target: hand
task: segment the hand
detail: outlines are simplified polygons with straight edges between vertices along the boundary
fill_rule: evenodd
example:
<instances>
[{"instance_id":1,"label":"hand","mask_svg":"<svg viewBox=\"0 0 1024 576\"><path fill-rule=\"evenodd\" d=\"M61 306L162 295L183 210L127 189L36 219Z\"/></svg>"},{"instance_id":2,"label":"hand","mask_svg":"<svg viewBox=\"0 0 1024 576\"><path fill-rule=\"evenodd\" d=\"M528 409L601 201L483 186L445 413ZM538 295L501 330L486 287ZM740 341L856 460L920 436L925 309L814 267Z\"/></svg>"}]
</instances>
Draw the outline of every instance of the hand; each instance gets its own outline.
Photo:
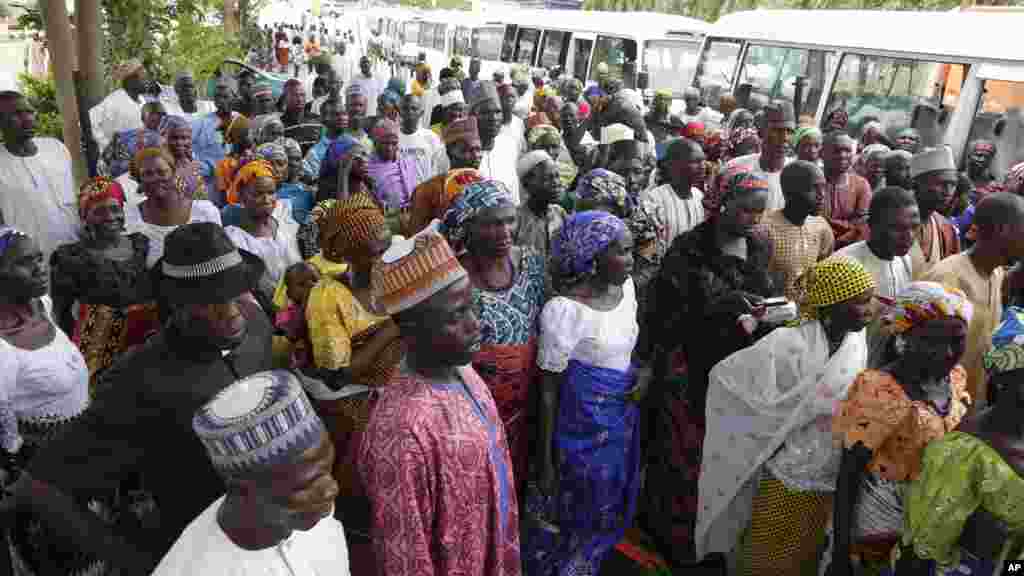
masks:
<instances>
[{"instance_id":1,"label":"hand","mask_svg":"<svg viewBox=\"0 0 1024 576\"><path fill-rule=\"evenodd\" d=\"M756 294L742 291L738 291L739 300L745 305L744 313L754 315L756 312L764 307L764 298Z\"/></svg>"},{"instance_id":2,"label":"hand","mask_svg":"<svg viewBox=\"0 0 1024 576\"><path fill-rule=\"evenodd\" d=\"M636 383L632 389L626 394L629 401L639 404L646 398L652 378L652 370L648 367L644 367L636 369Z\"/></svg>"}]
</instances>

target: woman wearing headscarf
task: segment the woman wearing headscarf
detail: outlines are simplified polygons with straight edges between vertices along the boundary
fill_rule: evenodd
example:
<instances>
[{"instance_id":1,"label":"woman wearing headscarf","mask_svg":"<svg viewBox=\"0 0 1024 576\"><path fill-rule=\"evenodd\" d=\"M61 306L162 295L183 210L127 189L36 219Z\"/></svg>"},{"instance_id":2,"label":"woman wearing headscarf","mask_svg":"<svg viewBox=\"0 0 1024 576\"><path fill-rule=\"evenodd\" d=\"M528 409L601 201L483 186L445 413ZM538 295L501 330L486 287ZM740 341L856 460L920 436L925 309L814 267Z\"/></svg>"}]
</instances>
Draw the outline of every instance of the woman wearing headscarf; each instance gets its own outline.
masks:
<instances>
[{"instance_id":1,"label":"woman wearing headscarf","mask_svg":"<svg viewBox=\"0 0 1024 576\"><path fill-rule=\"evenodd\" d=\"M416 158L410 155L400 156L399 151L399 141L400 127L397 122L385 118L378 121L371 133L374 141L374 153L367 166L368 175L373 179L375 197L386 213L395 213L408 208L416 185Z\"/></svg>"},{"instance_id":2,"label":"woman wearing headscarf","mask_svg":"<svg viewBox=\"0 0 1024 576\"><path fill-rule=\"evenodd\" d=\"M251 127L254 131L256 135L256 144L261 144L279 141L284 135L284 125L279 114L268 114L259 116L254 120Z\"/></svg>"},{"instance_id":3,"label":"woman wearing headscarf","mask_svg":"<svg viewBox=\"0 0 1024 576\"><path fill-rule=\"evenodd\" d=\"M1024 509L1019 505L1024 499L1024 428L1020 422L1024 401L1021 385L1024 371L1024 309L1009 306L992 337L992 348L986 353L984 361L992 386L997 392L993 406L963 422L959 428L930 443L924 448L917 478L907 485L904 496L903 529L895 568L897 576L956 574L990 576L1007 566L1006 560L1020 560L1024 534Z\"/></svg>"},{"instance_id":4,"label":"woman wearing headscarf","mask_svg":"<svg viewBox=\"0 0 1024 576\"><path fill-rule=\"evenodd\" d=\"M283 279L285 271L292 265L301 260L296 234L300 225L291 217L290 203L277 201L275 173L272 166L266 160L254 160L241 167L236 178L235 187L238 191L240 209L238 222L225 226L225 231L238 248L260 257L265 266L265 277L270 287L277 286ZM267 295L273 294L272 287Z\"/></svg>"},{"instance_id":5,"label":"woman wearing headscarf","mask_svg":"<svg viewBox=\"0 0 1024 576\"><path fill-rule=\"evenodd\" d=\"M885 175L884 158L888 155L891 150L883 144L875 143L864 148L861 153L856 159L854 163L854 171L865 179L873 191L885 186Z\"/></svg>"},{"instance_id":6,"label":"woman wearing headscarf","mask_svg":"<svg viewBox=\"0 0 1024 576\"><path fill-rule=\"evenodd\" d=\"M350 138L340 138L329 146L321 165L318 180L317 202L332 199L342 200L353 194L364 191L372 193L371 187L373 183L368 174L369 152L362 144Z\"/></svg>"},{"instance_id":7,"label":"woman wearing headscarf","mask_svg":"<svg viewBox=\"0 0 1024 576\"><path fill-rule=\"evenodd\" d=\"M163 144L163 139L157 130L139 129L116 133L111 143L104 151L98 167L99 174L118 181L125 193L127 203L137 203L143 199L138 192L139 184L137 171L132 170L134 157L141 150L147 148L160 148Z\"/></svg>"},{"instance_id":8,"label":"woman wearing headscarf","mask_svg":"<svg viewBox=\"0 0 1024 576\"><path fill-rule=\"evenodd\" d=\"M150 239L140 233L125 234L124 194L119 184L109 179L98 177L84 183L78 194L79 215L83 225L82 241L61 246L50 256L51 295L56 323L65 332L72 335L72 339L82 352L89 370L91 384L95 384L97 375L128 349L143 343L148 336L159 329L159 319L155 309L146 263ZM72 312L77 304L77 314Z\"/></svg>"},{"instance_id":9,"label":"woman wearing headscarf","mask_svg":"<svg viewBox=\"0 0 1024 576\"><path fill-rule=\"evenodd\" d=\"M747 172L731 176L719 210L709 215L709 219L675 239L652 288L644 324L658 393L652 400L652 449L648 451L648 483L645 489L648 528L660 548L677 566L694 560L693 530L698 510L696 495L705 431L705 399L711 367L735 351L751 345L769 329L766 325L751 326L748 319L759 309L762 299L781 293L766 269L773 252L769 240L755 228L767 204L768 184L763 178ZM685 328L700 325L699 331Z\"/></svg>"},{"instance_id":10,"label":"woman wearing headscarf","mask_svg":"<svg viewBox=\"0 0 1024 576\"><path fill-rule=\"evenodd\" d=\"M185 193L178 183L173 171L174 159L165 148L147 148L137 153L134 162L140 178L140 192L147 198L138 204L128 203L125 208L125 227L128 232L138 232L149 238L149 247L146 258L146 266L151 269L163 254L164 240L172 231L185 224L197 222L214 222L221 225L220 211L210 201L194 199Z\"/></svg>"},{"instance_id":11,"label":"woman wearing headscarf","mask_svg":"<svg viewBox=\"0 0 1024 576\"><path fill-rule=\"evenodd\" d=\"M640 482L640 405L647 391L647 373L633 369L632 355L638 338L637 305L632 278L632 237L626 224L614 215L599 211L585 211L572 216L564 225L555 244L553 266L564 291L546 304L541 315L537 365L542 370L540 423L534 479L526 493L527 528L523 548L524 572L536 576L563 576L598 573L603 560L632 523Z\"/></svg>"},{"instance_id":12,"label":"woman wearing headscarf","mask_svg":"<svg viewBox=\"0 0 1024 576\"><path fill-rule=\"evenodd\" d=\"M649 285L661 267L662 258L667 248L665 241L664 225L656 206L648 202L638 202L628 193L625 180L616 173L603 169L594 169L579 179L573 195L576 211L593 210L602 210L615 215L625 222L632 235L634 264L632 278L640 308L645 309Z\"/></svg>"},{"instance_id":13,"label":"woman wearing headscarf","mask_svg":"<svg viewBox=\"0 0 1024 576\"><path fill-rule=\"evenodd\" d=\"M474 355L473 365L490 389L505 427L517 488L526 481L531 423L528 415L535 375L537 320L545 300L545 260L534 248L514 245L517 222L517 208L507 187L501 181L486 179L470 184L452 203L445 215L441 231L454 249L463 251L459 258L473 285L472 299L481 325L481 349Z\"/></svg>"},{"instance_id":14,"label":"woman wearing headscarf","mask_svg":"<svg viewBox=\"0 0 1024 576\"><path fill-rule=\"evenodd\" d=\"M541 124L530 129L527 136L527 141L531 151L536 150L545 150L551 158L555 160L559 171L559 177L566 190L571 186L577 175L578 171L576 166L564 145L559 131L555 126L547 124ZM567 193L557 200L561 206L567 210L573 210L572 200Z\"/></svg>"},{"instance_id":15,"label":"woman wearing headscarf","mask_svg":"<svg viewBox=\"0 0 1024 576\"><path fill-rule=\"evenodd\" d=\"M314 200L313 194L301 180L303 173L303 158L300 145L292 138L282 138L280 142L284 150L287 163L287 176L278 185L277 193L279 200L286 200L290 202L292 207L292 214L295 221L302 225L307 221L309 213L313 206Z\"/></svg>"},{"instance_id":16,"label":"woman wearing headscarf","mask_svg":"<svg viewBox=\"0 0 1024 576\"><path fill-rule=\"evenodd\" d=\"M842 439L843 451L835 503L833 565L832 574L839 576L851 575L857 562L871 573L876 573L886 565L900 536L904 520L902 494L908 482L916 478L920 471L922 452L927 444L956 429L967 413L971 400L967 388L967 372L958 364L964 352L968 326L973 306L962 291L931 282L913 282L904 288L882 314L882 330L889 338L880 367L861 372L839 405L831 427L836 437Z\"/></svg>"},{"instance_id":17,"label":"woman wearing headscarf","mask_svg":"<svg viewBox=\"0 0 1024 576\"><path fill-rule=\"evenodd\" d=\"M0 227L0 391L0 463L8 482L13 482L36 454L46 449L48 441L81 416L89 405L89 369L80 351L54 320L51 302L47 294L49 281L43 256L36 239L11 227ZM19 568L21 573L58 574L73 574L104 567L102 563L51 537L51 530L29 513L20 512L11 520L12 528L4 537L10 544L10 564Z\"/></svg>"},{"instance_id":18,"label":"woman wearing headscarf","mask_svg":"<svg viewBox=\"0 0 1024 576\"><path fill-rule=\"evenodd\" d=\"M218 162L215 168L216 195L212 195L216 204L220 206L228 202L228 196L235 178L235 174L244 160L250 159L253 155L252 149L254 144L250 128L249 120L244 116L238 115L231 121L225 132L225 143L229 146L230 150L226 156Z\"/></svg>"},{"instance_id":19,"label":"woman wearing headscarf","mask_svg":"<svg viewBox=\"0 0 1024 576\"><path fill-rule=\"evenodd\" d=\"M276 186L287 176L289 168L287 156L282 145L277 143L259 144L253 151L253 159L243 163L236 174L235 181L231 184L227 198L228 202L221 210L221 218L224 226L239 225L243 210L241 203L241 194L239 188L242 183L238 178L242 174L242 169L256 161L261 161L260 168L265 168L264 164L270 166L272 177ZM254 174L250 171L247 175L247 180L250 184ZM250 166L250 170L255 168Z\"/></svg>"},{"instance_id":20,"label":"woman wearing headscarf","mask_svg":"<svg viewBox=\"0 0 1024 576\"><path fill-rule=\"evenodd\" d=\"M735 128L729 132L729 136L724 140L725 148L722 154L721 161L723 165L728 163L731 159L746 155L759 153L761 148L761 140L756 129L751 127Z\"/></svg>"},{"instance_id":21,"label":"woman wearing headscarf","mask_svg":"<svg viewBox=\"0 0 1024 576\"><path fill-rule=\"evenodd\" d=\"M831 421L836 402L844 397L868 359L863 329L870 319L875 286L873 278L858 262L837 255L816 263L799 278L801 318L791 326L777 328L756 343L725 358L710 371L707 398L707 433L703 448L696 537L697 557L737 550L740 575L817 575L819 551L824 542L838 471L840 448L833 443ZM744 529L748 530L745 538L738 540Z\"/></svg>"},{"instance_id":22,"label":"woman wearing headscarf","mask_svg":"<svg viewBox=\"0 0 1024 576\"><path fill-rule=\"evenodd\" d=\"M792 146L796 155L796 159L814 163L820 167L821 163L820 157L822 144L822 135L820 130L812 126L801 126L794 131L792 138Z\"/></svg>"},{"instance_id":23,"label":"woman wearing headscarf","mask_svg":"<svg viewBox=\"0 0 1024 576\"><path fill-rule=\"evenodd\" d=\"M334 203L320 221L320 244L324 259L336 263L349 262L352 272L345 281L325 273L309 294L306 315L315 368L304 378L306 387L332 438L337 454L333 470L340 489L337 506L345 521L352 565L375 566L369 531L370 524L369 505L357 473L355 460L370 413L370 390L388 383L397 369L403 353L398 327L390 317L376 314L371 300L370 273L373 263L390 245L391 235L386 226L383 213L369 194L360 192Z\"/></svg>"},{"instance_id":24,"label":"woman wearing headscarf","mask_svg":"<svg viewBox=\"0 0 1024 576\"><path fill-rule=\"evenodd\" d=\"M378 98L377 109L379 118L390 120L395 122L399 122L399 105L401 97L398 93L389 89L385 89Z\"/></svg>"}]
</instances>

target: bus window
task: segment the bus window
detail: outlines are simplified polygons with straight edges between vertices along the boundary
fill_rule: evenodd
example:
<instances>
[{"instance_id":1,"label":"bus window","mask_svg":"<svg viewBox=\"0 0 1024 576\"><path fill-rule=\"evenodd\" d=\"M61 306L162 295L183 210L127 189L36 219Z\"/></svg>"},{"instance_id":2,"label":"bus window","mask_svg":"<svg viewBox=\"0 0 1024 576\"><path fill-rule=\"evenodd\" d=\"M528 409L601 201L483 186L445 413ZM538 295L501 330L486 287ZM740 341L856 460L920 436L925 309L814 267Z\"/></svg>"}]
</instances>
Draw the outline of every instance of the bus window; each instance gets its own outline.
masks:
<instances>
[{"instance_id":1,"label":"bus window","mask_svg":"<svg viewBox=\"0 0 1024 576\"><path fill-rule=\"evenodd\" d=\"M412 43L416 44L419 43L420 27L420 22L408 22L403 27L401 41L404 43Z\"/></svg>"},{"instance_id":2,"label":"bus window","mask_svg":"<svg viewBox=\"0 0 1024 576\"><path fill-rule=\"evenodd\" d=\"M514 62L522 64L532 65L534 61L540 37L540 30L533 28L520 28L516 47L513 59Z\"/></svg>"},{"instance_id":3,"label":"bus window","mask_svg":"<svg viewBox=\"0 0 1024 576\"><path fill-rule=\"evenodd\" d=\"M433 48L443 53L445 52L446 32L447 24L437 24L435 27L435 35L433 41Z\"/></svg>"},{"instance_id":4,"label":"bus window","mask_svg":"<svg viewBox=\"0 0 1024 576\"><path fill-rule=\"evenodd\" d=\"M453 38L453 54L457 56L464 57L470 56L470 40L471 42L470 30L466 27L462 26L458 26L455 30Z\"/></svg>"},{"instance_id":5,"label":"bus window","mask_svg":"<svg viewBox=\"0 0 1024 576\"><path fill-rule=\"evenodd\" d=\"M551 68L562 65L566 58L569 45L570 34L568 32L548 30L545 32L543 46L540 57L539 66L546 68Z\"/></svg>"},{"instance_id":6,"label":"bus window","mask_svg":"<svg viewBox=\"0 0 1024 576\"><path fill-rule=\"evenodd\" d=\"M502 41L504 34L504 30L499 27L492 27L488 28L476 28L472 30L471 51L471 55L484 60L497 61L501 59Z\"/></svg>"},{"instance_id":7,"label":"bus window","mask_svg":"<svg viewBox=\"0 0 1024 576\"><path fill-rule=\"evenodd\" d=\"M919 129L923 146L941 145L948 119L957 106L958 97L945 97L949 94L959 95L959 86L966 74L965 65L889 58L878 56L846 54L842 60L827 110L831 111L843 106L848 114L851 133L859 133L859 128L867 119L876 118L882 123L884 131L891 137L900 129L910 127Z\"/></svg>"},{"instance_id":8,"label":"bus window","mask_svg":"<svg viewBox=\"0 0 1024 576\"><path fill-rule=\"evenodd\" d=\"M643 62L650 75L650 87L656 89L667 89L672 91L676 96L681 97L696 69L699 45L695 43L672 40L655 40L646 42Z\"/></svg>"},{"instance_id":9,"label":"bus window","mask_svg":"<svg viewBox=\"0 0 1024 576\"><path fill-rule=\"evenodd\" d=\"M695 74L695 84L706 91L710 90L722 93L727 93L731 91L735 72L739 59L741 44L739 40L708 39L698 62ZM709 105L718 106L718 101L711 101Z\"/></svg>"},{"instance_id":10,"label":"bus window","mask_svg":"<svg viewBox=\"0 0 1024 576\"><path fill-rule=\"evenodd\" d=\"M593 40L585 38L576 38L575 42L574 59L572 71L573 76L581 81L586 82L590 55L593 47Z\"/></svg>"},{"instance_id":11,"label":"bus window","mask_svg":"<svg viewBox=\"0 0 1024 576\"><path fill-rule=\"evenodd\" d=\"M795 90L795 81L798 76L806 79L800 111L801 114L814 116L823 93L825 84L834 69L836 61L836 53L816 50L749 45L740 72L739 85L749 84L751 94L758 94L768 99L786 99L792 101Z\"/></svg>"},{"instance_id":12,"label":"bus window","mask_svg":"<svg viewBox=\"0 0 1024 576\"><path fill-rule=\"evenodd\" d=\"M626 88L633 88L628 85L632 78L625 78L625 67L627 63L636 63L637 48L635 40L598 35L590 68L590 79L596 79L596 68L602 62L607 63L611 77L626 80Z\"/></svg>"},{"instance_id":13,"label":"bus window","mask_svg":"<svg viewBox=\"0 0 1024 576\"><path fill-rule=\"evenodd\" d=\"M515 42L518 26L514 24L510 24L506 26L502 42L501 55L501 61L505 62L509 62L513 61L513 56L515 49Z\"/></svg>"},{"instance_id":14,"label":"bus window","mask_svg":"<svg viewBox=\"0 0 1024 576\"><path fill-rule=\"evenodd\" d=\"M982 100L973 121L968 142L980 139L992 140L996 147L996 154L992 169L997 178L1004 176L1008 169L1024 160L1024 87L1024 82L988 79L984 81Z\"/></svg>"}]
</instances>

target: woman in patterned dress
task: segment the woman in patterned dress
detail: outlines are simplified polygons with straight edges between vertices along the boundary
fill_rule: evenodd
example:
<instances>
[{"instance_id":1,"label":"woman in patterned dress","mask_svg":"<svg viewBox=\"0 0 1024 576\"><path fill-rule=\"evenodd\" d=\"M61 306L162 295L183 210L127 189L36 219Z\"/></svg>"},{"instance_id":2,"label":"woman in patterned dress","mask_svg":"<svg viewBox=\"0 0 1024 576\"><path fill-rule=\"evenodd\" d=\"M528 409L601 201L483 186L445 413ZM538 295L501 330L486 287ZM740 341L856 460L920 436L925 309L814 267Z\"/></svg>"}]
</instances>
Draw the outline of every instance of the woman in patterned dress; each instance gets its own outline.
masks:
<instances>
[{"instance_id":1,"label":"woman in patterned dress","mask_svg":"<svg viewBox=\"0 0 1024 576\"><path fill-rule=\"evenodd\" d=\"M96 382L97 375L128 349L143 343L148 336L159 329L159 320L152 294L146 263L150 240L141 233L125 234L124 193L116 181L98 177L82 185L78 197L79 214L84 225L82 242L60 246L51 256L51 294L54 305L54 316L61 329L70 334L84 356L89 369L91 385ZM71 312L77 303L77 316Z\"/></svg>"},{"instance_id":2,"label":"woman in patterned dress","mask_svg":"<svg viewBox=\"0 0 1024 576\"><path fill-rule=\"evenodd\" d=\"M186 196L196 200L205 200L209 198L205 180L201 174L201 164L193 158L192 149L192 128L189 120L181 116L172 115L165 117L161 127L161 133L166 143L166 147L175 161L174 168L178 186Z\"/></svg>"},{"instance_id":3,"label":"woman in patterned dress","mask_svg":"<svg viewBox=\"0 0 1024 576\"><path fill-rule=\"evenodd\" d=\"M387 383L395 373L403 351L398 329L390 317L375 313L370 296L370 273L373 262L389 247L391 235L385 224L383 212L368 193L360 192L331 205L319 223L319 240L324 258L332 262L349 262L351 273L345 279L325 273L309 294L306 310L309 338L313 355L314 369L305 371L306 388L331 435L337 453L333 473L341 488L337 503L338 514L344 519L353 566L374 566L369 533L369 503L358 477L356 460L371 407L371 390Z\"/></svg>"},{"instance_id":4,"label":"woman in patterned dress","mask_svg":"<svg viewBox=\"0 0 1024 576\"><path fill-rule=\"evenodd\" d=\"M486 179L470 184L454 201L445 216L443 230L450 244L464 249L460 261L469 274L473 287L473 299L481 324L481 348L474 356L473 365L492 392L505 428L517 487L522 486L526 478L530 435L533 428L530 408L536 372L535 368L537 320L545 300L545 268L543 256L531 248L513 245L517 223L517 211L509 189L501 181Z\"/></svg>"}]
</instances>

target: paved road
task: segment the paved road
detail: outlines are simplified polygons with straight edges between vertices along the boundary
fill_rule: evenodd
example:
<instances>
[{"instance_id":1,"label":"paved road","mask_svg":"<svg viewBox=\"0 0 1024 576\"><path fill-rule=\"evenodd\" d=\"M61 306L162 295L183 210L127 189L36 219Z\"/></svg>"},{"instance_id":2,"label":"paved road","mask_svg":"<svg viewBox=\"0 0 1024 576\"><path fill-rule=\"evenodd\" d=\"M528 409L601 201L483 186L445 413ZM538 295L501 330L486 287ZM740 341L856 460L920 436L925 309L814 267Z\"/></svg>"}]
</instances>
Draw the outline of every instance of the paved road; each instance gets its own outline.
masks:
<instances>
[{"instance_id":1,"label":"paved road","mask_svg":"<svg viewBox=\"0 0 1024 576\"><path fill-rule=\"evenodd\" d=\"M17 78L20 73L26 70L26 58L28 42L20 41L2 41L0 44L0 90L16 89L17 85Z\"/></svg>"}]
</instances>

